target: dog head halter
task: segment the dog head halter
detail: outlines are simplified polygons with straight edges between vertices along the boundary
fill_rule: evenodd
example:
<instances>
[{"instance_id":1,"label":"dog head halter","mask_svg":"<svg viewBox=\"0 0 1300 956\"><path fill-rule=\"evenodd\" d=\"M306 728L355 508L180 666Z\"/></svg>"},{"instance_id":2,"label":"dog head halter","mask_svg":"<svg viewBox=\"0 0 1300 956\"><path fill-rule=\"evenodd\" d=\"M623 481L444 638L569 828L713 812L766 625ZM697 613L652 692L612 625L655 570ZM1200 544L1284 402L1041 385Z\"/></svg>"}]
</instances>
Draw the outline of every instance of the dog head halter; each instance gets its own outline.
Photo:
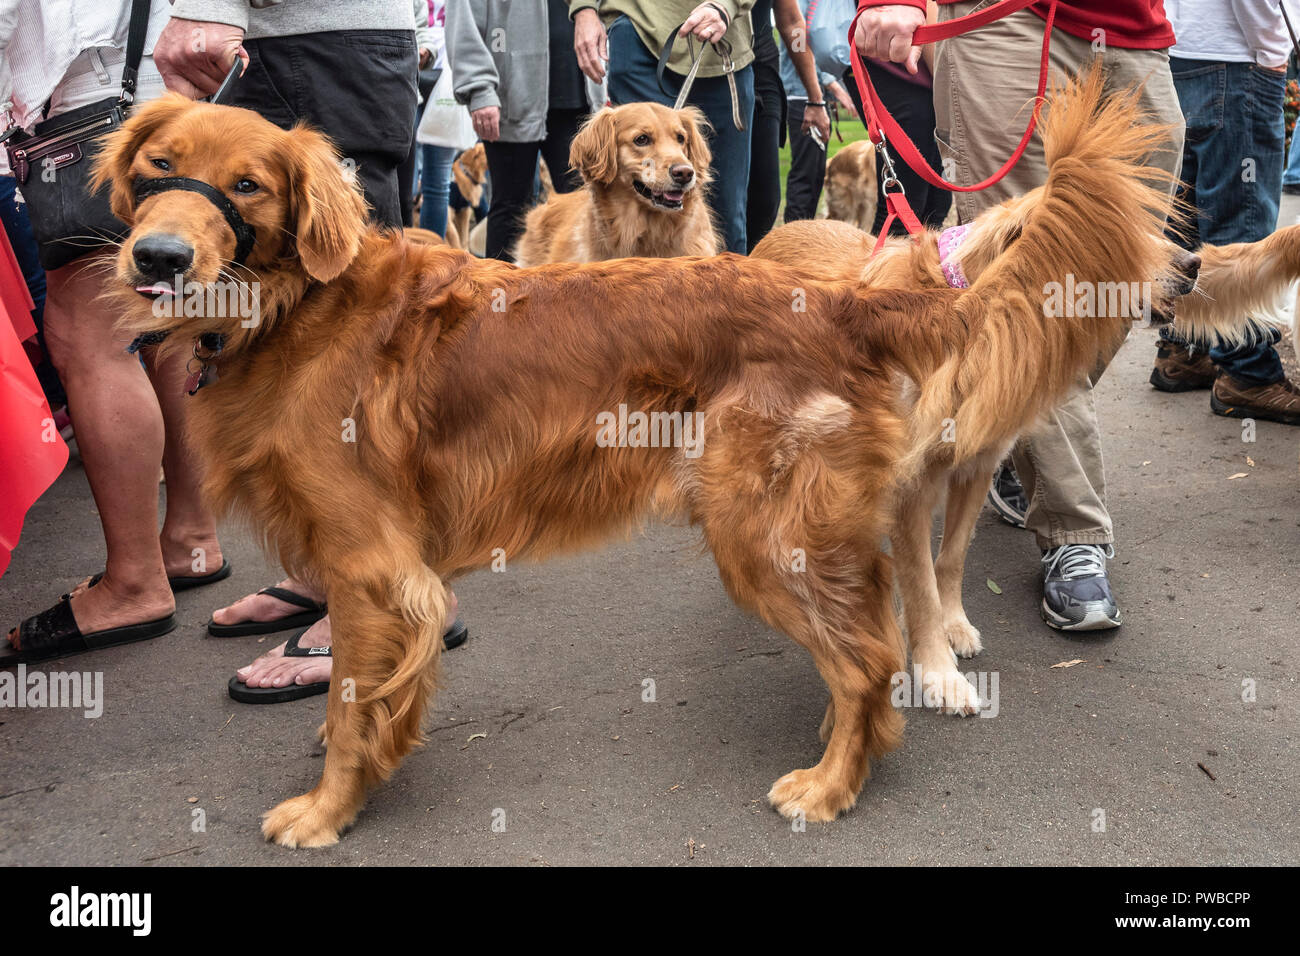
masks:
<instances>
[{"instance_id":1,"label":"dog head halter","mask_svg":"<svg viewBox=\"0 0 1300 956\"><path fill-rule=\"evenodd\" d=\"M244 264L254 245L256 236L253 228L246 223L232 201L223 193L206 182L186 177L169 177L153 178L137 177L134 184L134 194L137 203L165 191L178 190L194 192L205 197L220 211L234 234L236 241L235 254L232 261L239 265Z\"/></svg>"}]
</instances>

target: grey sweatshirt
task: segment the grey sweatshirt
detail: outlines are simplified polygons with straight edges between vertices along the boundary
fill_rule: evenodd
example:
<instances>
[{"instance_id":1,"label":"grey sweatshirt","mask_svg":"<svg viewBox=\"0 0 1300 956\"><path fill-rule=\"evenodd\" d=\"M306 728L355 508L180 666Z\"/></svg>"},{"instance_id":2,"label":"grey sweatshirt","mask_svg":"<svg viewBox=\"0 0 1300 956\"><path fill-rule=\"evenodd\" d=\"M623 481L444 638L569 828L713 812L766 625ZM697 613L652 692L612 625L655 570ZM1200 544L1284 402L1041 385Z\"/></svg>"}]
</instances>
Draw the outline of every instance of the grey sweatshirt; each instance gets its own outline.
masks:
<instances>
[{"instance_id":1,"label":"grey sweatshirt","mask_svg":"<svg viewBox=\"0 0 1300 956\"><path fill-rule=\"evenodd\" d=\"M473 110L489 106L500 106L500 140L504 142L533 142L545 139L549 76L549 32L546 0L448 0L446 7L446 43L456 100Z\"/></svg>"},{"instance_id":2,"label":"grey sweatshirt","mask_svg":"<svg viewBox=\"0 0 1300 956\"><path fill-rule=\"evenodd\" d=\"M413 30L414 22L411 0L174 0L172 11L174 17L196 21L223 23L243 28L250 39L347 30Z\"/></svg>"}]
</instances>

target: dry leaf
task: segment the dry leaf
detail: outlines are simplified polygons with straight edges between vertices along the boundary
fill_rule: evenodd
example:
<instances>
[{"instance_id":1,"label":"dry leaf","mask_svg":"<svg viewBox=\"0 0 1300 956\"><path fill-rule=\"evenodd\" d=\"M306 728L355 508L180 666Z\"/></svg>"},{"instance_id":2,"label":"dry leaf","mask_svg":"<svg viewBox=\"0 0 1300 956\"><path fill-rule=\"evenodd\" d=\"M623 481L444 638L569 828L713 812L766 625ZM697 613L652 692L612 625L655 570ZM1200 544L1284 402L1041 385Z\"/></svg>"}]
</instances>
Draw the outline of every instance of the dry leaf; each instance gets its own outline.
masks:
<instances>
[{"instance_id":1,"label":"dry leaf","mask_svg":"<svg viewBox=\"0 0 1300 956\"><path fill-rule=\"evenodd\" d=\"M468 737L466 743L470 743L476 739L486 739L488 735L484 732L480 732L475 734Z\"/></svg>"},{"instance_id":2,"label":"dry leaf","mask_svg":"<svg viewBox=\"0 0 1300 956\"><path fill-rule=\"evenodd\" d=\"M1067 668L1086 662L1082 659L1072 659L1074 660L1064 661L1051 665L1052 668Z\"/></svg>"},{"instance_id":3,"label":"dry leaf","mask_svg":"<svg viewBox=\"0 0 1300 956\"><path fill-rule=\"evenodd\" d=\"M1230 476L1229 476L1227 480L1233 480L1246 477L1248 476L1248 473L1236 473Z\"/></svg>"}]
</instances>

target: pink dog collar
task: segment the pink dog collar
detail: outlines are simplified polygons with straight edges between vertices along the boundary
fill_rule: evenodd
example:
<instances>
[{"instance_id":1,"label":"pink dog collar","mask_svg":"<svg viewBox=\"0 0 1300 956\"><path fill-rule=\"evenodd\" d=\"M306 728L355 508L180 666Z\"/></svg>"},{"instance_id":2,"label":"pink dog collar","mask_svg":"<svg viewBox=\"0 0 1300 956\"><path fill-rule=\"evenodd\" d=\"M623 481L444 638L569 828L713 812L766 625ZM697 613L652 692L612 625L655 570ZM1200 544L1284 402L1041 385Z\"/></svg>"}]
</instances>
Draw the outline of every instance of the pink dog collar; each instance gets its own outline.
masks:
<instances>
[{"instance_id":1,"label":"pink dog collar","mask_svg":"<svg viewBox=\"0 0 1300 956\"><path fill-rule=\"evenodd\" d=\"M955 254L970 232L970 223L946 229L940 233L937 240L941 268L949 287L960 289L968 288L970 284L962 268L960 260Z\"/></svg>"}]
</instances>

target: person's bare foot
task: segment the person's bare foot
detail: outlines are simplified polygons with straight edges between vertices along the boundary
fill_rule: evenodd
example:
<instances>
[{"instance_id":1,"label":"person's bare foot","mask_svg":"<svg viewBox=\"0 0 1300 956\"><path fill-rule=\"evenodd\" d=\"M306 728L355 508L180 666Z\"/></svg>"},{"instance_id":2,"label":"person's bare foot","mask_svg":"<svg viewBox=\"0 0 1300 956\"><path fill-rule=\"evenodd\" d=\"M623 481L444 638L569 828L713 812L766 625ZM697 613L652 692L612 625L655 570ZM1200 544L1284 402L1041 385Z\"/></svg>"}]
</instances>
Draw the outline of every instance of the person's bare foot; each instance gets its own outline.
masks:
<instances>
[{"instance_id":1,"label":"person's bare foot","mask_svg":"<svg viewBox=\"0 0 1300 956\"><path fill-rule=\"evenodd\" d=\"M305 657L284 657L286 641L256 659L251 664L237 670L237 677L249 688L283 687L293 684L303 685L329 682L332 666L332 658L327 656ZM327 615L309 627L299 640L299 646L304 648L327 647L331 642L330 619Z\"/></svg>"},{"instance_id":2,"label":"person's bare foot","mask_svg":"<svg viewBox=\"0 0 1300 956\"><path fill-rule=\"evenodd\" d=\"M269 622L303 613L303 608L288 603L268 594L255 593L244 597L229 606L216 610L211 617L215 624L226 626L250 622ZM276 586L300 595L310 600L324 603L324 594L295 579L286 578ZM317 646L305 642L305 646Z\"/></svg>"},{"instance_id":3,"label":"person's bare foot","mask_svg":"<svg viewBox=\"0 0 1300 956\"><path fill-rule=\"evenodd\" d=\"M283 687L293 684L303 685L330 681L333 658L326 656L284 657L286 641L256 659L251 664L237 670L237 677L249 687ZM328 615L306 630L299 640L299 646L306 648L331 646L330 619ZM454 592L448 592L448 624L455 620L458 602ZM317 600L322 598L313 592L312 597Z\"/></svg>"}]
</instances>

